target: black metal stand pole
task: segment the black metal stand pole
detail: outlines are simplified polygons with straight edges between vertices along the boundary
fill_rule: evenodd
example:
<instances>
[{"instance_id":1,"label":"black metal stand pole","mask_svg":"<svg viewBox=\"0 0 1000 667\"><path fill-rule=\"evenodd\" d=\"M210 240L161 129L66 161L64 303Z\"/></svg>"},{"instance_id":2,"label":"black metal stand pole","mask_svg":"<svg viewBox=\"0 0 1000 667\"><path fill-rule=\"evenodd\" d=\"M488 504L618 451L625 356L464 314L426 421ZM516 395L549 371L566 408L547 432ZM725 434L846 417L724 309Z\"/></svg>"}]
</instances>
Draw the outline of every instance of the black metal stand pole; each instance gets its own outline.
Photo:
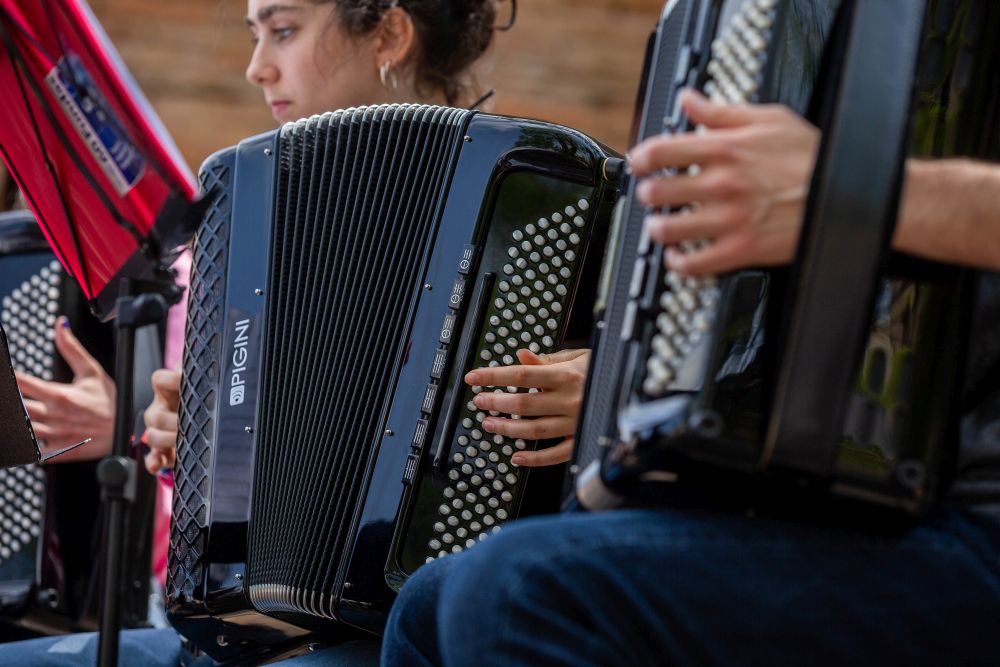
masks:
<instances>
[{"instance_id":1,"label":"black metal stand pole","mask_svg":"<svg viewBox=\"0 0 1000 667\"><path fill-rule=\"evenodd\" d=\"M133 407L132 402L135 337L136 330L143 326L161 321L166 315L168 307L164 297L157 293L133 294L133 282L123 278L117 303L115 376L116 386L116 417L113 450L98 466L97 473L105 506L105 553L98 660L100 667L114 667L118 664L122 586L120 577L128 509L135 497L137 469L136 463L129 454L129 443L133 428Z\"/></svg>"}]
</instances>

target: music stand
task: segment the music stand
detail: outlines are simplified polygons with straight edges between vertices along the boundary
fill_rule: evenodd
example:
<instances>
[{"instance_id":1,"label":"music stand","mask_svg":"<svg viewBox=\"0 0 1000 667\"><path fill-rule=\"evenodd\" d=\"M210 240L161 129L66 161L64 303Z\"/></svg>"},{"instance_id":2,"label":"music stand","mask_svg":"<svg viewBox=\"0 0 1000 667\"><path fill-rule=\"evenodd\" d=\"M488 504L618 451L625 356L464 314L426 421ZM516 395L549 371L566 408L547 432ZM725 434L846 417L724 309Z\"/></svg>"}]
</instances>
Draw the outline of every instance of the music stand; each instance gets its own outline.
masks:
<instances>
[{"instance_id":1,"label":"music stand","mask_svg":"<svg viewBox=\"0 0 1000 667\"><path fill-rule=\"evenodd\" d=\"M133 359L136 328L163 320L170 303L176 303L183 294L169 268L174 250L191 238L207 201L195 202L196 183L172 140L143 96L84 0L0 0L0 91L8 101L0 107L0 155L34 213L48 241L67 273L78 282L96 315L116 319L116 417L113 453L99 464L98 475L106 505L106 546L98 664L115 665L118 657L120 581L119 576L126 509L134 496L137 467L128 453L132 424ZM8 386L0 418L27 419L18 394ZM30 454L31 442L20 434L11 460ZM0 383L6 380L6 367L0 364Z\"/></svg>"}]
</instances>

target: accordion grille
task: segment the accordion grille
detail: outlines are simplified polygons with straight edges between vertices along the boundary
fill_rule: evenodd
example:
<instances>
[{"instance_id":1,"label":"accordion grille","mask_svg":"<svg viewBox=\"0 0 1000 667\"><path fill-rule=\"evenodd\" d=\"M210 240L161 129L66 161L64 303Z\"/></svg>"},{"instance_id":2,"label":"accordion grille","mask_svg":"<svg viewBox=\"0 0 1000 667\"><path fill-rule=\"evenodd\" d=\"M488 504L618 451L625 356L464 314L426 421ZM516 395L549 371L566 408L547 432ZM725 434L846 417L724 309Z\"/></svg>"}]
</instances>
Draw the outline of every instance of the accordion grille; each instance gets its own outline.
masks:
<instances>
[{"instance_id":1,"label":"accordion grille","mask_svg":"<svg viewBox=\"0 0 1000 667\"><path fill-rule=\"evenodd\" d=\"M168 599L175 602L187 602L199 598L205 577L204 566L210 486L212 446L215 434L222 340L222 323L226 286L226 266L231 208L232 163L222 160L210 164L200 175L202 192L218 191L218 196L206 214L195 241L193 252L188 316L180 397L177 464L174 473L173 517L171 525L167 580Z\"/></svg>"},{"instance_id":2,"label":"accordion grille","mask_svg":"<svg viewBox=\"0 0 1000 667\"><path fill-rule=\"evenodd\" d=\"M333 619L337 573L360 499L367 459L380 436L380 415L391 392L393 368L406 343L408 315L420 286L424 253L434 236L436 213L469 112L435 107L392 106L348 110L307 119L284 126L280 139L276 205L272 241L268 309L248 557L248 580L253 606L267 613L301 613Z\"/></svg>"}]
</instances>

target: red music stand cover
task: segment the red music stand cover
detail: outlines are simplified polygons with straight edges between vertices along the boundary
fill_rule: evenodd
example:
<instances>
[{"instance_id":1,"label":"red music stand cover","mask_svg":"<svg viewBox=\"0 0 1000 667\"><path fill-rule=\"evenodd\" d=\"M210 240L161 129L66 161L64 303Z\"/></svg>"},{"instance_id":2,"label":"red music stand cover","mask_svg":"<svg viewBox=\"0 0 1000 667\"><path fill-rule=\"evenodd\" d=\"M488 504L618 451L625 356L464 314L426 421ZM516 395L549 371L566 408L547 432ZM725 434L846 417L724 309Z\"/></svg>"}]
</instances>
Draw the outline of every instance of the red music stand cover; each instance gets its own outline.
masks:
<instances>
[{"instance_id":1,"label":"red music stand cover","mask_svg":"<svg viewBox=\"0 0 1000 667\"><path fill-rule=\"evenodd\" d=\"M84 0L0 0L0 153L64 268L77 280L95 310L106 316L111 313L118 290L118 276L138 277L159 261L161 252L184 240L197 188L194 179L176 147Z\"/></svg>"}]
</instances>

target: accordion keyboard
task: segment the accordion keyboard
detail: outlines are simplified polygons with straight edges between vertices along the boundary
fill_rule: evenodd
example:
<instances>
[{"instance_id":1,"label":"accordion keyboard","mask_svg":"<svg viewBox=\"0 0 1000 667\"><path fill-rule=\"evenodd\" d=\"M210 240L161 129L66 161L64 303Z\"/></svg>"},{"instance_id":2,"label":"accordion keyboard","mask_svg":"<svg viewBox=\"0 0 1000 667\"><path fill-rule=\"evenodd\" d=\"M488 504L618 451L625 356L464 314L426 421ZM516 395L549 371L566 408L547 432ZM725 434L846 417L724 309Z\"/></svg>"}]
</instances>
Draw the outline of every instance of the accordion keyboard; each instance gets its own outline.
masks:
<instances>
[{"instance_id":1,"label":"accordion keyboard","mask_svg":"<svg viewBox=\"0 0 1000 667\"><path fill-rule=\"evenodd\" d=\"M0 308L0 323L7 335L14 369L47 380L54 378L54 327L58 303L61 275L58 263L53 261L44 263L23 280L17 283L3 299ZM44 510L45 474L40 466L34 464L10 469L0 469L0 567L19 554L25 553L40 535ZM34 557L24 567L30 566L28 575L34 577Z\"/></svg>"},{"instance_id":2,"label":"accordion keyboard","mask_svg":"<svg viewBox=\"0 0 1000 667\"><path fill-rule=\"evenodd\" d=\"M718 279L714 276L684 277L671 271L654 269L654 275L660 274L653 314L654 331L649 347L644 376L641 381L642 393L651 398L660 398L666 395L681 376L712 328L719 299ZM772 30L776 17L777 0L746 0L713 44L706 70L710 77L704 86L704 92L712 101L720 104L737 105L751 103L757 99L763 76ZM649 238L643 234L639 252L655 268L662 253L662 248L650 248ZM639 299L645 262L639 261L636 267L631 292L633 299ZM706 242L683 243L680 248L683 253L695 250ZM638 303L633 301L626 319L634 319ZM688 173L696 173L698 166L691 166ZM626 327L627 337L631 334L631 327Z\"/></svg>"},{"instance_id":3,"label":"accordion keyboard","mask_svg":"<svg viewBox=\"0 0 1000 667\"><path fill-rule=\"evenodd\" d=\"M585 217L591 205L585 198L512 231L506 253L506 260L499 274L475 349L473 368L516 364L516 352L522 348L541 354L555 352L570 304L571 290L568 286L578 271L587 224ZM523 486L525 471L511 464L511 455L530 446L525 440L485 433L481 423L487 418L501 413L480 411L473 402L474 395L484 391L505 392L525 391L516 387L473 387L466 388L461 398L462 408L444 467L445 481L441 487L436 521L432 524L433 534L426 542L425 562L450 553L457 553L499 530L503 523L517 515L518 489Z\"/></svg>"}]
</instances>

